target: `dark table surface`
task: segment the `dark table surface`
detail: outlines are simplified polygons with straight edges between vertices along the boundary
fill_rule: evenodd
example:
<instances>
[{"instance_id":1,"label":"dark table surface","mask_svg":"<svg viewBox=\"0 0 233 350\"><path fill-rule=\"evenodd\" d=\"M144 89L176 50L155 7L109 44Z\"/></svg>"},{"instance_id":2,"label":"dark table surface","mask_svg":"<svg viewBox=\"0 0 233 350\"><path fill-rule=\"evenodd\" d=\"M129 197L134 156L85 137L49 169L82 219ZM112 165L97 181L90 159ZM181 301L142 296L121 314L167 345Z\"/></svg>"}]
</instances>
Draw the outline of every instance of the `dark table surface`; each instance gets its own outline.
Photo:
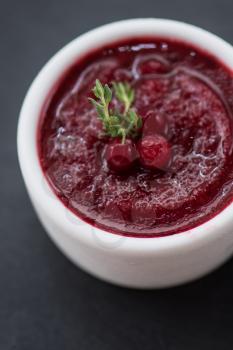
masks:
<instances>
[{"instance_id":1,"label":"dark table surface","mask_svg":"<svg viewBox=\"0 0 233 350\"><path fill-rule=\"evenodd\" d=\"M18 166L16 150L16 131L19 109L28 86L38 71L55 52L74 37L96 26L115 20L132 17L165 17L186 21L205 28L233 43L233 26L232 22L233 4L232 0L178 0L174 1L162 0L103 0L88 1L84 0L49 0L45 1L21 0L0 0L0 99L1 105L0 170L0 193L1 197L0 222L0 350L74 350L121 349L190 350L229 350L233 348L233 261L229 262L213 274L189 285L166 290L154 291L140 291L123 289L98 281L72 265L54 246L39 223L27 196Z\"/></svg>"}]
</instances>

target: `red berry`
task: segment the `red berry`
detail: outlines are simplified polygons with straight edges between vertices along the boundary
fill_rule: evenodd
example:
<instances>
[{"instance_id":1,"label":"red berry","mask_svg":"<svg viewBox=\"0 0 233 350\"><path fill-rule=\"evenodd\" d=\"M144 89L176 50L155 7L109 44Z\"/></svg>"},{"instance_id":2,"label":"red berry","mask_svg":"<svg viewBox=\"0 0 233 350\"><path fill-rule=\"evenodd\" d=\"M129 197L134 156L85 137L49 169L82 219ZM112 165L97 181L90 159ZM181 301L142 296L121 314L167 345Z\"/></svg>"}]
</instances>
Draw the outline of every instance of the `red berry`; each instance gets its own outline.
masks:
<instances>
[{"instance_id":1,"label":"red berry","mask_svg":"<svg viewBox=\"0 0 233 350\"><path fill-rule=\"evenodd\" d=\"M149 111L146 116L146 118L143 125L143 134L144 136L148 135L161 134L165 134L167 130L167 122L165 116L162 115L153 111Z\"/></svg>"},{"instance_id":2,"label":"red berry","mask_svg":"<svg viewBox=\"0 0 233 350\"><path fill-rule=\"evenodd\" d=\"M122 140L116 139L114 141L106 146L106 150L105 155L107 162L108 165L110 169L116 172L123 172L128 170L131 168L138 156L136 148L132 140L128 139L127 139L123 145L120 141Z\"/></svg>"},{"instance_id":3,"label":"red berry","mask_svg":"<svg viewBox=\"0 0 233 350\"><path fill-rule=\"evenodd\" d=\"M148 168L153 169L165 169L167 166L171 158L171 148L168 142L163 136L157 134L155 135L149 135L144 137L139 141L138 146L138 150L140 158L142 165Z\"/></svg>"}]
</instances>

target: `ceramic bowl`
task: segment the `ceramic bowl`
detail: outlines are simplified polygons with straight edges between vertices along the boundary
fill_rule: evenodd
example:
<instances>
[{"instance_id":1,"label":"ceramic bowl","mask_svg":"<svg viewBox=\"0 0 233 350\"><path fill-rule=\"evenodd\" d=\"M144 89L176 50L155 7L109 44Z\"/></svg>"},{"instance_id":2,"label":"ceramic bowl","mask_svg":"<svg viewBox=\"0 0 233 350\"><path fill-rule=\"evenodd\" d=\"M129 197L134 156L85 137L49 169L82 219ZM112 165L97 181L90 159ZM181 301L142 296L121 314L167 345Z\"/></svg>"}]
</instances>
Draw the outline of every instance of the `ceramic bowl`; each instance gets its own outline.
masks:
<instances>
[{"instance_id":1,"label":"ceramic bowl","mask_svg":"<svg viewBox=\"0 0 233 350\"><path fill-rule=\"evenodd\" d=\"M173 286L195 279L204 275L217 267L230 257L233 251L233 203L215 217L201 225L185 232L164 237L152 238L138 238L121 236L106 232L94 227L83 221L66 208L60 200L54 195L43 174L38 157L36 137L40 112L47 96L58 79L79 57L100 46L129 37L146 36L155 36L179 39L204 49L217 57L228 67L233 70L233 47L213 34L191 25L175 21L162 19L133 19L113 23L100 27L78 37L58 52L43 68L33 82L25 98L20 114L18 129L18 156L25 184L34 207L45 229L55 243L66 256L76 264L93 275L110 282L123 286L141 288L155 288Z\"/></svg>"}]
</instances>

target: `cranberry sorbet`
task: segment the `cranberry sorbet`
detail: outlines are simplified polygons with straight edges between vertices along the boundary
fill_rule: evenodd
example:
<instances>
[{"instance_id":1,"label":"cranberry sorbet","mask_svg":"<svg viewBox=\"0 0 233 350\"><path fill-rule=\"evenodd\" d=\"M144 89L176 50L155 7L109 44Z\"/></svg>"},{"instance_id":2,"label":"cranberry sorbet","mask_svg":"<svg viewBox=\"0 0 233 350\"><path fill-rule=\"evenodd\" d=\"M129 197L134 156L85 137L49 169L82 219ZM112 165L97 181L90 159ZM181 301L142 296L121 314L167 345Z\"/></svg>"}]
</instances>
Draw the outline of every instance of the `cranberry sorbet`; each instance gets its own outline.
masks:
<instances>
[{"instance_id":1,"label":"cranberry sorbet","mask_svg":"<svg viewBox=\"0 0 233 350\"><path fill-rule=\"evenodd\" d=\"M139 38L115 43L91 52L77 61L62 77L51 92L43 108L38 129L38 143L39 157L43 171L53 190L63 203L79 217L89 223L106 231L124 235L139 237L150 237L174 234L194 227L212 218L229 204L233 197L232 113L233 109L233 81L232 72L210 54L188 44L161 38ZM103 127L95 109L88 99L93 96L92 89L97 79L110 85L114 82L128 82L135 92L134 109L142 118L144 125L138 140L134 140L136 146L143 143L143 137L152 138L156 130L169 144L169 164L163 169L151 169L145 166L136 159L133 167L126 172L118 173L108 166L105 155L107 146L114 140L103 134ZM119 102L114 97L112 104L117 106Z\"/></svg>"}]
</instances>

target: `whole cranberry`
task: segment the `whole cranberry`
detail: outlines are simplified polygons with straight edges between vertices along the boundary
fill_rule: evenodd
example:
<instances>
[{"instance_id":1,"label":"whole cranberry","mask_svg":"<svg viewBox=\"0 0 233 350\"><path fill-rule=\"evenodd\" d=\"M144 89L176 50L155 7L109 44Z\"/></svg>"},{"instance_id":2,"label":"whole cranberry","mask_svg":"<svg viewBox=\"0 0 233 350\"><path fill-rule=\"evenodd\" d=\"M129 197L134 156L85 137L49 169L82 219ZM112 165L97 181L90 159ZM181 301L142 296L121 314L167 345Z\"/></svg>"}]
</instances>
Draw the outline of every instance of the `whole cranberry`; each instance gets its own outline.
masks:
<instances>
[{"instance_id":1,"label":"whole cranberry","mask_svg":"<svg viewBox=\"0 0 233 350\"><path fill-rule=\"evenodd\" d=\"M156 134L154 135L149 135L144 137L139 141L138 146L138 150L141 164L147 168L152 169L165 169L167 166L171 158L171 148L168 142L163 136Z\"/></svg>"},{"instance_id":2,"label":"whole cranberry","mask_svg":"<svg viewBox=\"0 0 233 350\"><path fill-rule=\"evenodd\" d=\"M121 140L117 139L116 139L106 146L106 150L105 155L107 161L108 167L112 170L116 172L124 172L129 170L133 165L135 161L138 157L138 154L135 145L132 140L128 139L126 140L124 144L122 144Z\"/></svg>"},{"instance_id":3,"label":"whole cranberry","mask_svg":"<svg viewBox=\"0 0 233 350\"><path fill-rule=\"evenodd\" d=\"M146 118L143 124L143 134L144 136L148 135L161 134L163 135L166 134L167 128L167 122L165 116L162 115L153 111L149 111L146 116Z\"/></svg>"}]
</instances>

